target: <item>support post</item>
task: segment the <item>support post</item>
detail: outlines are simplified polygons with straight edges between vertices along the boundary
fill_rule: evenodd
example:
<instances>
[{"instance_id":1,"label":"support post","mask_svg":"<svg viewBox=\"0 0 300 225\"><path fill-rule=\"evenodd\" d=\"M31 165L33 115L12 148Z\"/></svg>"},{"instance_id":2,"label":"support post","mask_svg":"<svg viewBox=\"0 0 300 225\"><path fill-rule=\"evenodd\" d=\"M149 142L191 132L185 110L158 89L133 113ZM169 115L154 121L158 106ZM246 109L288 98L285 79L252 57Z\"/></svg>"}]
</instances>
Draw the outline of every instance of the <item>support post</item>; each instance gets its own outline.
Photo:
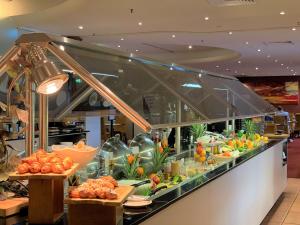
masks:
<instances>
[{"instance_id":1,"label":"support post","mask_svg":"<svg viewBox=\"0 0 300 225\"><path fill-rule=\"evenodd\" d=\"M181 127L176 127L176 131L175 140L176 150L177 154L179 154L181 149ZM177 104L176 115L176 119L178 123L181 122L181 101L179 100Z\"/></svg>"},{"instance_id":2,"label":"support post","mask_svg":"<svg viewBox=\"0 0 300 225\"><path fill-rule=\"evenodd\" d=\"M39 144L40 148L41 148L47 151L48 147L48 98L47 96L43 94L39 94Z\"/></svg>"},{"instance_id":3,"label":"support post","mask_svg":"<svg viewBox=\"0 0 300 225\"><path fill-rule=\"evenodd\" d=\"M26 156L30 156L33 152L34 146L34 129L35 125L34 116L35 106L34 97L32 89L33 82L32 84L29 74L25 74L25 84L26 92L25 90L26 96L26 100L28 115L28 123L26 124L25 139L25 148Z\"/></svg>"}]
</instances>

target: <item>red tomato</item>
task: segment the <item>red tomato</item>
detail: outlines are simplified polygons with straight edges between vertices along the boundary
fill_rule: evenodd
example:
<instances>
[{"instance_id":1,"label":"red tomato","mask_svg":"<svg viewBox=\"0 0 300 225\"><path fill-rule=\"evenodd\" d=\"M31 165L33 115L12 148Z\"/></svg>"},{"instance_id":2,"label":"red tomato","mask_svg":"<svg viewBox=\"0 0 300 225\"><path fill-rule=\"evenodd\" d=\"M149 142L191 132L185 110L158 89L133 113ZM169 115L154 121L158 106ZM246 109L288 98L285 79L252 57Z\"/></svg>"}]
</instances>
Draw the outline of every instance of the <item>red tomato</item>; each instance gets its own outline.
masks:
<instances>
[{"instance_id":1,"label":"red tomato","mask_svg":"<svg viewBox=\"0 0 300 225\"><path fill-rule=\"evenodd\" d=\"M52 167L50 163L45 163L41 168L41 173L46 174L52 172Z\"/></svg>"},{"instance_id":2,"label":"red tomato","mask_svg":"<svg viewBox=\"0 0 300 225\"><path fill-rule=\"evenodd\" d=\"M66 157L63 161L62 163L65 170L67 170L71 168L73 164L73 162L71 158L70 157Z\"/></svg>"},{"instance_id":3,"label":"red tomato","mask_svg":"<svg viewBox=\"0 0 300 225\"><path fill-rule=\"evenodd\" d=\"M62 162L61 158L57 157L54 157L50 159L50 163L54 163L54 164L58 163L61 164Z\"/></svg>"},{"instance_id":4,"label":"red tomato","mask_svg":"<svg viewBox=\"0 0 300 225\"><path fill-rule=\"evenodd\" d=\"M31 173L36 173L40 172L41 168L41 164L39 162L35 162L31 164L29 168L29 169Z\"/></svg>"},{"instance_id":5,"label":"red tomato","mask_svg":"<svg viewBox=\"0 0 300 225\"><path fill-rule=\"evenodd\" d=\"M52 167L52 172L55 173L60 174L64 173L65 170L62 164L55 163L57 164L52 164L51 169Z\"/></svg>"},{"instance_id":6,"label":"red tomato","mask_svg":"<svg viewBox=\"0 0 300 225\"><path fill-rule=\"evenodd\" d=\"M36 156L29 156L31 157L27 157L21 160L23 162L21 163L26 163L30 165L34 163L35 162L37 162L37 160Z\"/></svg>"},{"instance_id":7,"label":"red tomato","mask_svg":"<svg viewBox=\"0 0 300 225\"><path fill-rule=\"evenodd\" d=\"M27 163L23 163L19 165L18 164L17 171L19 174L23 174L29 172L29 165Z\"/></svg>"}]
</instances>

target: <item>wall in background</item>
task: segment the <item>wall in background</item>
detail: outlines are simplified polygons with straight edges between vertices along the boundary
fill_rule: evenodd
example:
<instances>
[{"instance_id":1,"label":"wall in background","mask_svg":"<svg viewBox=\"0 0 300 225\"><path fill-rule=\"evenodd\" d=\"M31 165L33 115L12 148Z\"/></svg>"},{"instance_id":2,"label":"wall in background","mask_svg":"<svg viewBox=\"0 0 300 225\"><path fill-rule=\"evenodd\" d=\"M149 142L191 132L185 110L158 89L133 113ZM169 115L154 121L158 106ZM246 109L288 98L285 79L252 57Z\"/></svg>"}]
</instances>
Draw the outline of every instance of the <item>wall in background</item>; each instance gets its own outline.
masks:
<instances>
[{"instance_id":1,"label":"wall in background","mask_svg":"<svg viewBox=\"0 0 300 225\"><path fill-rule=\"evenodd\" d=\"M274 76L270 77L238 77L239 80L244 83L251 82L259 83L264 82L262 83L273 82L279 82L277 83L288 82L297 81L299 86L300 80L300 76ZM293 113L300 112L300 104L296 105L282 105L283 108L287 111ZM300 96L300 93L299 94Z\"/></svg>"}]
</instances>

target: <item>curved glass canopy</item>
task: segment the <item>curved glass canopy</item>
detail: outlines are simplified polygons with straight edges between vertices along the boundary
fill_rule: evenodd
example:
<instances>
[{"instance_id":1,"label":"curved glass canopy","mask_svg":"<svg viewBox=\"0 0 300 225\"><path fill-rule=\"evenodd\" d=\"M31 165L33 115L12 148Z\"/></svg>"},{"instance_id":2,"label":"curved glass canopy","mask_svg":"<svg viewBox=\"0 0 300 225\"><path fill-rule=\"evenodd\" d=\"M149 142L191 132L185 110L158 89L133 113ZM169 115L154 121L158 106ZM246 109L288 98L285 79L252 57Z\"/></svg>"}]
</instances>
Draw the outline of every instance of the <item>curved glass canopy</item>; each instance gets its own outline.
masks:
<instances>
[{"instance_id":1,"label":"curved glass canopy","mask_svg":"<svg viewBox=\"0 0 300 225\"><path fill-rule=\"evenodd\" d=\"M122 113L134 122L136 117L142 118L135 123L141 127L140 121L147 121L149 128L159 128L185 126L197 123L215 122L263 115L276 112L276 108L251 91L235 78L216 74L201 70L191 69L176 65L156 62L155 61L132 56L113 50L98 46L90 45L65 38L51 36L43 34L26 34L21 36L16 44L33 41L37 43L47 42L49 51L59 64L59 68L70 74L79 75L88 85L82 85L80 92L68 97L69 100L75 99L79 103L86 100L86 98L78 99L81 93L91 94L93 88L116 107ZM64 46L64 51L59 49L60 44ZM59 115L58 108L53 115ZM95 84L101 85L99 89ZM93 75L88 79L84 78Z\"/></svg>"}]
</instances>

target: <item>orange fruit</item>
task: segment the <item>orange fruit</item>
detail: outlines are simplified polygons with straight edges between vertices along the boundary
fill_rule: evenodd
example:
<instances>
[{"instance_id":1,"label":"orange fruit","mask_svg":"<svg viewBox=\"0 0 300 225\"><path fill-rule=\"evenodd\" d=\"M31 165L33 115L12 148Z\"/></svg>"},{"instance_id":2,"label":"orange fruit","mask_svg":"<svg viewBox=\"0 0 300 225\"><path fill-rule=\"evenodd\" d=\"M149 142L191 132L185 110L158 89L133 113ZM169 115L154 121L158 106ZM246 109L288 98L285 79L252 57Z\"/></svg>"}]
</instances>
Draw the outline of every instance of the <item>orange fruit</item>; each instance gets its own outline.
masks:
<instances>
[{"instance_id":1,"label":"orange fruit","mask_svg":"<svg viewBox=\"0 0 300 225\"><path fill-rule=\"evenodd\" d=\"M131 165L134 161L135 158L134 155L131 154L127 156L127 160L129 165Z\"/></svg>"},{"instance_id":2,"label":"orange fruit","mask_svg":"<svg viewBox=\"0 0 300 225\"><path fill-rule=\"evenodd\" d=\"M163 147L160 146L158 150L160 154L162 154L164 150Z\"/></svg>"},{"instance_id":3,"label":"orange fruit","mask_svg":"<svg viewBox=\"0 0 300 225\"><path fill-rule=\"evenodd\" d=\"M136 171L139 176L143 176L144 174L144 168L142 167L137 167Z\"/></svg>"}]
</instances>

